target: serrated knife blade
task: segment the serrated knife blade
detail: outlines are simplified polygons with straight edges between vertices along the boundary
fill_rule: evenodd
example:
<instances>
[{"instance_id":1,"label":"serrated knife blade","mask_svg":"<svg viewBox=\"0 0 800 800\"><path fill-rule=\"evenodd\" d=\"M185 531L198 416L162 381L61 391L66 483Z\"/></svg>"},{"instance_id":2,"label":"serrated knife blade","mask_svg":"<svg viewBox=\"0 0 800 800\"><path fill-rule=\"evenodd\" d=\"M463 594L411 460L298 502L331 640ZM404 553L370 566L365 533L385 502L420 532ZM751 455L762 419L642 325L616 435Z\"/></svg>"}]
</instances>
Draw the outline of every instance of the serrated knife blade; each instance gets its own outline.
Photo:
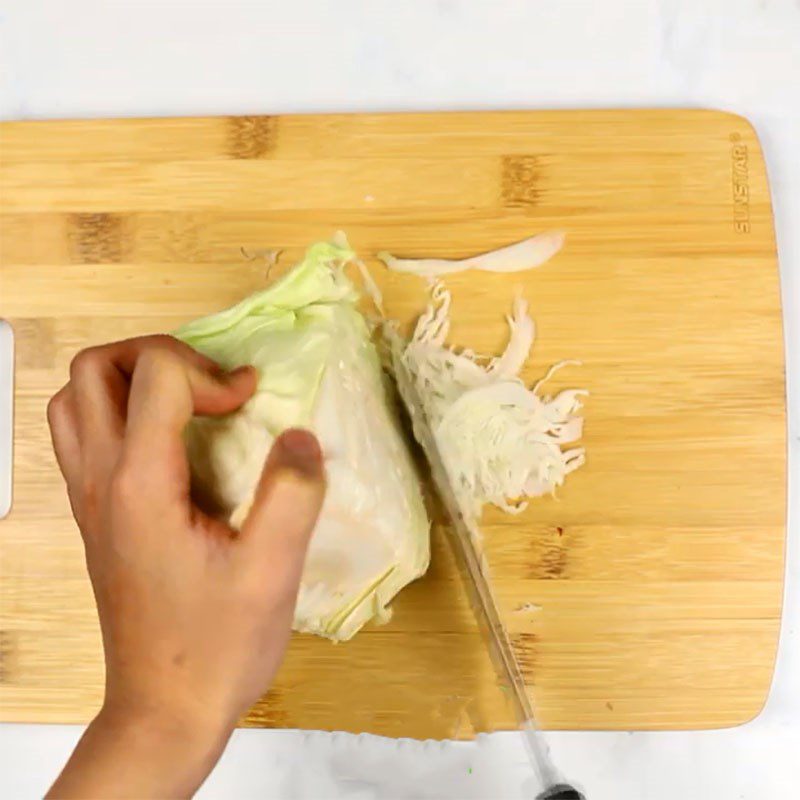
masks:
<instances>
[{"instance_id":1,"label":"serrated knife blade","mask_svg":"<svg viewBox=\"0 0 800 800\"><path fill-rule=\"evenodd\" d=\"M503 623L491 584L485 559L475 543L481 541L477 525L467 517L457 499L415 382L397 348L392 348L392 367L401 399L410 419L415 437L422 448L430 468L434 486L449 518L450 540L469 599L499 678L508 685L515 714L531 763L543 789L536 800L580 800L584 796L562 779L552 760L547 743L536 724L534 712L511 640Z\"/></svg>"}]
</instances>

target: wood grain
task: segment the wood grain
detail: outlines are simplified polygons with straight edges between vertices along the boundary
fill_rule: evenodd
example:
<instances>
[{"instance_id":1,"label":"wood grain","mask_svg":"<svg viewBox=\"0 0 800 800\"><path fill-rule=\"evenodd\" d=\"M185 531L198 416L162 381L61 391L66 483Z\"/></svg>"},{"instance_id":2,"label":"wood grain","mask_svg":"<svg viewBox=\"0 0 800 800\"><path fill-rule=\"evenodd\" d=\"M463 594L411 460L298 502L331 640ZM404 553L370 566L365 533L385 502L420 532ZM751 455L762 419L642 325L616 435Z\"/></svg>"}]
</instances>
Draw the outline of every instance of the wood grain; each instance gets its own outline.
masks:
<instances>
[{"instance_id":1,"label":"wood grain","mask_svg":"<svg viewBox=\"0 0 800 800\"><path fill-rule=\"evenodd\" d=\"M540 335L526 376L532 379L562 357L585 362L553 383L587 386L586 464L555 499L542 499L520 518L486 513L486 547L504 614L545 728L692 728L740 724L759 712L770 684L780 616L785 512L785 425L783 355L775 247L766 175L756 135L744 119L715 111L629 111L376 115L12 123L0 126L0 314L12 321L17 339L14 506L0 526L0 712L5 720L85 722L97 707L103 682L100 639L79 541L53 458L43 415L47 399L65 379L69 360L83 346L125 336L171 329L184 320L219 309L264 285L263 266L242 258L240 248L281 247L288 263L310 242L342 227L375 268L390 313L409 322L425 302L422 281L382 272L372 257L381 248L403 255L467 255L555 227L568 231L567 248L544 268L522 275L455 274L453 342L494 353L506 337L503 317L518 287L529 297ZM435 528L431 572L400 595L391 624L367 629L345 646L296 635L274 689L243 723L440 738L511 726L511 714L484 651L441 531Z\"/></svg>"}]
</instances>

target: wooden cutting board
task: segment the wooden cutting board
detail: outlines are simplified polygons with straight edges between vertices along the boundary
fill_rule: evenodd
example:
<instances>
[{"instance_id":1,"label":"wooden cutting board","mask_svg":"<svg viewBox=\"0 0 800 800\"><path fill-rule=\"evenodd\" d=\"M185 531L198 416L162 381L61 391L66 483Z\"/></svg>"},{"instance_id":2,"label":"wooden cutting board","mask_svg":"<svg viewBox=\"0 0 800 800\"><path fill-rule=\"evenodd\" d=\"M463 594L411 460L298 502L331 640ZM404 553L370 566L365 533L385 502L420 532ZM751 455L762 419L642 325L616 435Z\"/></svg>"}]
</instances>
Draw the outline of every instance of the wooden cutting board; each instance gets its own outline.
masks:
<instances>
[{"instance_id":1,"label":"wooden cutting board","mask_svg":"<svg viewBox=\"0 0 800 800\"><path fill-rule=\"evenodd\" d=\"M785 508L784 373L776 253L765 169L755 132L742 117L701 109L273 117L13 123L0 127L2 205L0 209L0 312L15 330L17 366L13 509L1 523L0 698L3 720L80 722L89 719L100 701L103 674L99 635L81 547L51 451L45 420L46 400L65 380L69 361L79 348L122 337L171 329L187 319L223 308L264 285L263 264L240 253L279 246L289 264L307 244L342 228L375 268L390 314L409 321L424 305L424 284L414 277L385 275L372 256L383 248L400 255L463 256L559 227L568 233L566 249L540 270L509 276L466 273L453 276L453 342L494 354L507 336L503 317L519 287L530 300L540 334L526 376L532 380L558 359L581 359L585 366L562 372L553 386L584 386L592 392L586 410L587 466L572 476L558 498L538 500L522 517L486 513L486 547L504 614L545 728L697 728L739 724L759 713L770 685L781 609ZM347 645L296 635L278 681L244 723L440 738L511 726L511 712L486 656L440 529L435 530L431 571L399 596L391 624L366 629Z\"/></svg>"}]
</instances>

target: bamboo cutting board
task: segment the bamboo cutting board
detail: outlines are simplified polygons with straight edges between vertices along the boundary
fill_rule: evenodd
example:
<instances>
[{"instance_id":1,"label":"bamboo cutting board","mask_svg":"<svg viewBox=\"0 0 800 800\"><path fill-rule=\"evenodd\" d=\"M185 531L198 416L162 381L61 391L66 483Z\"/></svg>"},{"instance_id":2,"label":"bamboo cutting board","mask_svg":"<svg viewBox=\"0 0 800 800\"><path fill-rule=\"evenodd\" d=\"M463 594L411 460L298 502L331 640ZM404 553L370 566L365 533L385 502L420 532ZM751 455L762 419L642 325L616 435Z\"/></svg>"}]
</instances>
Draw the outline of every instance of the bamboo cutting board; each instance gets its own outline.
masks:
<instances>
[{"instance_id":1,"label":"bamboo cutting board","mask_svg":"<svg viewBox=\"0 0 800 800\"><path fill-rule=\"evenodd\" d=\"M80 347L128 336L172 329L187 319L223 308L264 285L263 266L240 251L279 246L289 264L307 244L342 228L375 269L391 315L410 321L424 304L424 284L415 277L386 275L373 261L378 249L405 255L465 256L556 227L568 231L567 246L553 261L533 272L509 276L466 273L453 276L453 342L494 354L507 335L503 318L520 286L531 303L539 334L527 375L532 380L558 359L582 359L584 366L560 373L554 386L584 386L592 392L586 410L587 465L572 476L557 499L541 499L519 518L486 513L486 549L505 617L545 728L686 728L734 725L754 717L765 700L772 673L780 617L785 504L784 377L776 253L765 169L755 132L741 117L710 111L650 110L218 118L5 124L0 129L0 315L11 321L16 337L16 402L13 509L0 526L0 702L3 720L78 722L89 719L101 698L102 666L99 635L81 547L51 451L45 420L45 402L65 380L70 359ZM440 738L511 726L511 713L482 645L440 529L435 529L431 572L400 595L390 625L368 628L346 645L296 635L275 687L245 723Z\"/></svg>"}]
</instances>

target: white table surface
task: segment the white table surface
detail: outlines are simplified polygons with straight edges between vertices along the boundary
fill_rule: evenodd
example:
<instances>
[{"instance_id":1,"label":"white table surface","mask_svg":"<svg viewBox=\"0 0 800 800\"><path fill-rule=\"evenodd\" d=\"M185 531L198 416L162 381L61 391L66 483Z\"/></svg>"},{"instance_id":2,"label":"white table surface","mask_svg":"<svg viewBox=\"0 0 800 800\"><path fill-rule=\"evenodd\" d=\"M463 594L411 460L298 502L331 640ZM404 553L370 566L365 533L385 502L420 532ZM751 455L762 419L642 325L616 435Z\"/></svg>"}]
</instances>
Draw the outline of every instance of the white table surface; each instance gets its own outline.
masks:
<instances>
[{"instance_id":1,"label":"white table surface","mask_svg":"<svg viewBox=\"0 0 800 800\"><path fill-rule=\"evenodd\" d=\"M637 106L709 106L743 113L756 125L767 159L776 221L784 300L790 416L790 515L785 606L778 663L768 704L755 721L730 730L683 733L555 733L550 736L556 760L593 800L731 799L764 800L800 793L800 413L800 2L796 0L560 0L330 0L138 0L0 0L0 119L330 111ZM524 752L512 734L493 734L470 744L424 743L303 732L239 730L200 795L207 798L528 798ZM0 795L10 798L39 796L56 773L79 734L78 727L0 725Z\"/></svg>"}]
</instances>

